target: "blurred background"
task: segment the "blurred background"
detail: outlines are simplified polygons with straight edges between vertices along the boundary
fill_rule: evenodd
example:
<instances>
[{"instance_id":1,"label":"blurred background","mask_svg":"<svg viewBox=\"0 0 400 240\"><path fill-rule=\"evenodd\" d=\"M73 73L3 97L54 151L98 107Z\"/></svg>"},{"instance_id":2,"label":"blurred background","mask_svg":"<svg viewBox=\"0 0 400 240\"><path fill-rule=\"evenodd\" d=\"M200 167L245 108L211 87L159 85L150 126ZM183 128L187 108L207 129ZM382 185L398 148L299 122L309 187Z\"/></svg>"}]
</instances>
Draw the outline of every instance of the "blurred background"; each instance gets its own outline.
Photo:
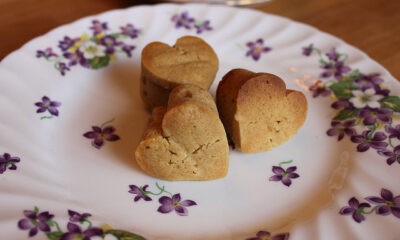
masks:
<instances>
[{"instance_id":1,"label":"blurred background","mask_svg":"<svg viewBox=\"0 0 400 240\"><path fill-rule=\"evenodd\" d=\"M385 67L395 78L400 79L400 0L273 0L252 5L242 6L259 10L263 12L287 17L293 20L309 24L325 32L335 35L350 44L360 49ZM0 60L33 38L44 34L54 28L86 16L103 12L108 10L126 8L142 4L151 4L164 3L168 1L140 0L0 0L0 46Z\"/></svg>"}]
</instances>

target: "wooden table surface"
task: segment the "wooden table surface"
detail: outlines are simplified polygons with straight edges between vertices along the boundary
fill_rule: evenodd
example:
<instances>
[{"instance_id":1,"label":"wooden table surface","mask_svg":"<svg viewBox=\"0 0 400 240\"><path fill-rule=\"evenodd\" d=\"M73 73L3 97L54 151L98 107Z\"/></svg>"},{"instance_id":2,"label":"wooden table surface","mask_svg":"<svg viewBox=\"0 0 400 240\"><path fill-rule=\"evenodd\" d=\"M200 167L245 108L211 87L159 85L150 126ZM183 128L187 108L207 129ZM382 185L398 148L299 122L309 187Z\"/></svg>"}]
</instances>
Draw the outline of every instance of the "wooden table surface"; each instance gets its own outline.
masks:
<instances>
[{"instance_id":1,"label":"wooden table surface","mask_svg":"<svg viewBox=\"0 0 400 240\"><path fill-rule=\"evenodd\" d=\"M290 18L294 20L312 25L323 31L330 33L359 48L385 67L395 78L400 80L400 0L272 0L272 1L251 7L267 13L272 13ZM157 1L120 0L0 0L0 36L4 36L0 39L0 59L4 58L9 53L17 49L32 38L39 36L56 27L83 17L112 9L123 8L141 4L155 4Z\"/></svg>"}]
</instances>

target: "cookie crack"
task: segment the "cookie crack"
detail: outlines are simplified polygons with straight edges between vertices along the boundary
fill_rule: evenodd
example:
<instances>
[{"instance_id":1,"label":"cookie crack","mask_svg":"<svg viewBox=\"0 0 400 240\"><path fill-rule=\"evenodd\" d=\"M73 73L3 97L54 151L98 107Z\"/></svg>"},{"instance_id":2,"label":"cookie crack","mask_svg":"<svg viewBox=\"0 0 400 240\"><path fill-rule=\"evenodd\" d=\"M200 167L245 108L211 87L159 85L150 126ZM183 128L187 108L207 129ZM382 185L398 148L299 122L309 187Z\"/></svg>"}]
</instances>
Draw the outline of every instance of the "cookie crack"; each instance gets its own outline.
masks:
<instances>
[{"instance_id":1,"label":"cookie crack","mask_svg":"<svg viewBox=\"0 0 400 240\"><path fill-rule=\"evenodd\" d=\"M215 141L204 144L199 145L199 147L197 148L191 153L188 155L190 156L195 154L204 148L209 148L209 146L211 146L220 141L220 139L216 139Z\"/></svg>"},{"instance_id":2,"label":"cookie crack","mask_svg":"<svg viewBox=\"0 0 400 240\"><path fill-rule=\"evenodd\" d=\"M203 149L206 149L215 144L221 141L219 140L221 139L215 139L217 140L208 143L202 144L199 145L195 150L188 154L183 158L177 161L183 163L189 158L196 154ZM169 165L174 164L174 162L170 162L172 161L170 159ZM195 164L197 167L197 162ZM168 138L167 136L166 139ZM168 139L167 141L169 142ZM169 151L171 152L170 149Z\"/></svg>"}]
</instances>

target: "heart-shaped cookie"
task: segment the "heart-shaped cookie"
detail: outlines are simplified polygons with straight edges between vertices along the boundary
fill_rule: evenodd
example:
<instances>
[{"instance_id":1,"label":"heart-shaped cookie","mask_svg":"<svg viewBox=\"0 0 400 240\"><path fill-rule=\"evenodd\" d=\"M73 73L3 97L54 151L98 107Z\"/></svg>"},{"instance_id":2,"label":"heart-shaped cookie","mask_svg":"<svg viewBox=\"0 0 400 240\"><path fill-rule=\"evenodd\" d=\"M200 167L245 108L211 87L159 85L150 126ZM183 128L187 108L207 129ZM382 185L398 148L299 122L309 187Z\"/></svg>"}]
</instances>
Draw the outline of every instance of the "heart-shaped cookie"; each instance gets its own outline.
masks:
<instances>
[{"instance_id":1,"label":"heart-shaped cookie","mask_svg":"<svg viewBox=\"0 0 400 240\"><path fill-rule=\"evenodd\" d=\"M176 180L209 180L223 177L227 174L228 166L228 157L229 149L226 136L223 125L218 116L218 112L214 101L211 95L205 90L193 85L180 85L171 92L168 103L168 108L164 107L158 107L154 108L147 129L138 146L135 153L135 157L138 164L145 172L152 176L162 179L175 181Z\"/></svg>"},{"instance_id":2,"label":"heart-shaped cookie","mask_svg":"<svg viewBox=\"0 0 400 240\"><path fill-rule=\"evenodd\" d=\"M243 152L250 153L268 151L292 138L305 121L307 110L307 102L304 94L298 91L291 90L287 90L284 81L275 75L266 73L256 73L242 69L234 69L227 73L219 84L217 91L217 104L220 116L227 132L237 148Z\"/></svg>"},{"instance_id":3,"label":"heart-shaped cookie","mask_svg":"<svg viewBox=\"0 0 400 240\"><path fill-rule=\"evenodd\" d=\"M185 36L178 39L173 47L161 42L153 42L149 44L142 50L141 63L141 81L140 86L142 98L147 107L151 108L159 106L166 106L168 101L168 95L173 88L180 84L192 84L208 90L214 79L218 69L218 60L217 56L213 50L205 41L200 38L192 36Z\"/></svg>"}]
</instances>

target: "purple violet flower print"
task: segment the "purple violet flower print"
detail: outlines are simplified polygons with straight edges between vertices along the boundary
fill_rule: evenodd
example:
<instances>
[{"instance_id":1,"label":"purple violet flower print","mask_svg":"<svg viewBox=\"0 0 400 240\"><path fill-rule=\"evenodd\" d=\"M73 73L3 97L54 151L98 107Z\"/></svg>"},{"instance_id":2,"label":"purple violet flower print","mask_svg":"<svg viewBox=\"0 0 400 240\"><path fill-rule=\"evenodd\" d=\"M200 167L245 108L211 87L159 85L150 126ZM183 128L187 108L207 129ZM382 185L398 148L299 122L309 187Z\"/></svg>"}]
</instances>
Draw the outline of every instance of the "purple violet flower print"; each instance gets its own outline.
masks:
<instances>
[{"instance_id":1,"label":"purple violet flower print","mask_svg":"<svg viewBox=\"0 0 400 240\"><path fill-rule=\"evenodd\" d=\"M309 46L305 47L302 48L302 54L306 56L310 56L314 49L314 45L311 43Z\"/></svg>"},{"instance_id":2,"label":"purple violet flower print","mask_svg":"<svg viewBox=\"0 0 400 240\"><path fill-rule=\"evenodd\" d=\"M144 194L149 185L145 184L147 185L145 185L141 187L140 188L135 185L129 185L130 190L128 192L136 195L134 199L135 202L140 201L138 200L143 199L145 201L152 201L152 199L148 196Z\"/></svg>"},{"instance_id":3,"label":"purple violet flower print","mask_svg":"<svg viewBox=\"0 0 400 240\"><path fill-rule=\"evenodd\" d=\"M47 211L39 213L37 212L39 211L36 207L34 211L30 210L26 210L23 212L26 218L19 220L18 225L19 228L23 230L29 230L29 237L32 237L36 235L38 231L39 230L43 232L50 232L50 229L51 230L49 226L46 222L51 220L54 216Z\"/></svg>"},{"instance_id":4,"label":"purple violet flower print","mask_svg":"<svg viewBox=\"0 0 400 240\"><path fill-rule=\"evenodd\" d=\"M101 37L100 44L104 46L105 46L105 52L108 54L114 54L115 52L115 48L118 46L124 44L121 42L117 42L117 40L112 36L109 35L102 38ZM104 53L104 50L103 51Z\"/></svg>"},{"instance_id":5,"label":"purple violet flower print","mask_svg":"<svg viewBox=\"0 0 400 240\"><path fill-rule=\"evenodd\" d=\"M184 12L180 14L175 14L171 19L174 23L175 21L175 28L178 28L183 27L187 29L191 29L192 22L193 24L195 20L196 19L189 17L189 16L187 11Z\"/></svg>"},{"instance_id":6,"label":"purple violet flower print","mask_svg":"<svg viewBox=\"0 0 400 240\"><path fill-rule=\"evenodd\" d=\"M388 89L384 89L380 87L382 86L378 85L375 85L374 89L375 89L376 94L384 96L389 96L390 90Z\"/></svg>"},{"instance_id":7,"label":"purple violet flower print","mask_svg":"<svg viewBox=\"0 0 400 240\"><path fill-rule=\"evenodd\" d=\"M370 204L366 203L359 203L359 201L354 197L352 197L348 202L349 206L342 207L339 212L342 215L352 215L353 219L357 222L360 223L365 220L365 216L362 214L365 214L364 209L365 208L369 208L370 206Z\"/></svg>"},{"instance_id":8,"label":"purple violet flower print","mask_svg":"<svg viewBox=\"0 0 400 240\"><path fill-rule=\"evenodd\" d=\"M69 221L74 222L82 222L86 220L88 220L86 219L92 215L88 213L85 213L81 214L77 212L72 210L68 210L68 215L70 216Z\"/></svg>"},{"instance_id":9,"label":"purple violet flower print","mask_svg":"<svg viewBox=\"0 0 400 240\"><path fill-rule=\"evenodd\" d=\"M389 134L389 138L398 138L396 139L400 140L400 124L398 124L394 127L388 126L389 125L385 126L385 131Z\"/></svg>"},{"instance_id":10,"label":"purple violet flower print","mask_svg":"<svg viewBox=\"0 0 400 240\"><path fill-rule=\"evenodd\" d=\"M79 38L77 38L73 39L67 36L64 36L64 39L60 41L59 42L58 46L61 50L63 52L67 51L70 47L72 47L78 40L79 42Z\"/></svg>"},{"instance_id":11,"label":"purple violet flower print","mask_svg":"<svg viewBox=\"0 0 400 240\"><path fill-rule=\"evenodd\" d=\"M52 48L49 47L47 48L43 51L42 50L38 50L36 53L36 57L38 58L43 57L48 59L48 58L52 57L56 57L58 56L57 54L53 52Z\"/></svg>"},{"instance_id":12,"label":"purple violet flower print","mask_svg":"<svg viewBox=\"0 0 400 240\"><path fill-rule=\"evenodd\" d=\"M121 32L115 32L109 33L105 30L108 30L107 22L102 22L98 20L93 20L92 25L88 28L92 30L92 34L90 35L84 33L79 37L73 38L69 36L64 36L64 38L58 42L58 47L61 51L61 54L54 53L51 48L37 51L36 56L40 58L42 57L46 60L53 63L53 65L58 72L63 76L70 70L70 67L79 65L86 68L95 69L99 69L108 66L110 62L116 59L116 54L123 53L130 57L135 46L124 43L127 38L133 39L138 37L140 30L135 28L132 24L129 23L124 26L120 27Z\"/></svg>"},{"instance_id":13,"label":"purple violet flower print","mask_svg":"<svg viewBox=\"0 0 400 240\"><path fill-rule=\"evenodd\" d=\"M388 165L392 165L393 163L397 161L400 165L400 145L397 146L393 148L395 149L391 150L386 149L382 150L378 150L378 154L385 157L389 157L386 160L386 161Z\"/></svg>"},{"instance_id":14,"label":"purple violet flower print","mask_svg":"<svg viewBox=\"0 0 400 240\"><path fill-rule=\"evenodd\" d=\"M3 174L7 169L8 168L10 170L16 170L17 168L16 163L21 161L19 157L12 157L9 153L5 153L2 155L0 155L0 174Z\"/></svg>"},{"instance_id":15,"label":"purple violet flower print","mask_svg":"<svg viewBox=\"0 0 400 240\"><path fill-rule=\"evenodd\" d=\"M68 232L64 233L61 237L61 240L76 240L74 239L90 240L92 237L96 236L100 236L103 234L103 230L101 228L95 227L91 227L83 231L82 232L82 228L79 225L69 222L67 225Z\"/></svg>"},{"instance_id":16,"label":"purple violet flower print","mask_svg":"<svg viewBox=\"0 0 400 240\"><path fill-rule=\"evenodd\" d=\"M272 172L276 175L271 176L269 179L269 181L281 181L284 185L288 187L290 186L292 182L291 179L294 179L300 177L300 175L295 172L297 169L297 167L295 166L288 167L285 171L285 169L281 167L281 165L290 163L293 161L292 160L288 161L279 163L279 166L273 166L272 168Z\"/></svg>"},{"instance_id":17,"label":"purple violet flower print","mask_svg":"<svg viewBox=\"0 0 400 240\"><path fill-rule=\"evenodd\" d=\"M213 29L210 24L209 20L200 21L196 21L194 18L190 17L187 11L185 11L179 14L174 14L171 19L171 21L175 23L175 28L178 29L182 27L188 30L195 28L197 34L200 34L205 31L210 31Z\"/></svg>"},{"instance_id":18,"label":"purple violet flower print","mask_svg":"<svg viewBox=\"0 0 400 240\"><path fill-rule=\"evenodd\" d=\"M346 99L340 99L336 101L331 104L331 107L334 109L342 109L340 108L349 109L354 109L354 108L350 102Z\"/></svg>"},{"instance_id":19,"label":"purple violet flower print","mask_svg":"<svg viewBox=\"0 0 400 240\"><path fill-rule=\"evenodd\" d=\"M373 204L377 204L378 205L375 211L377 215L384 215L384 216L388 215L393 214L395 217L400 218L400 195L394 197L392 192L391 191L384 188L382 188L381 191L381 197L371 196L365 198L367 201Z\"/></svg>"},{"instance_id":20,"label":"purple violet flower print","mask_svg":"<svg viewBox=\"0 0 400 240\"><path fill-rule=\"evenodd\" d=\"M103 127L106 124L104 124L100 127L98 126L92 126L93 131L89 131L83 134L83 136L87 138L92 139L92 146L98 149L100 149L105 143L105 141L116 141L120 139L119 135L114 134L115 130L115 128L111 125ZM107 122L105 123L108 123L114 121L112 120Z\"/></svg>"},{"instance_id":21,"label":"purple violet flower print","mask_svg":"<svg viewBox=\"0 0 400 240\"><path fill-rule=\"evenodd\" d=\"M313 97L315 98L319 96L326 97L331 95L332 93L332 91L325 87L320 80L317 80L315 84L309 87L309 90L313 92Z\"/></svg>"},{"instance_id":22,"label":"purple violet flower print","mask_svg":"<svg viewBox=\"0 0 400 240\"><path fill-rule=\"evenodd\" d=\"M67 231L63 231L57 221L53 220L54 215L50 214L48 211L39 213L39 210L36 206L33 211L28 209L24 211L25 218L18 221L18 227L22 230L29 230L29 237L35 236L40 230L46 234L39 239L62 240L74 240L109 239L120 239L121 236L129 236L128 239L144 239L144 238L136 234L128 232L128 231L113 229L109 227L103 233L103 229L98 227L92 227L92 223L88 218L92 215L88 213L80 213L70 210L68 212L70 222L67 225ZM83 228L84 224L88 227Z\"/></svg>"},{"instance_id":23,"label":"purple violet flower print","mask_svg":"<svg viewBox=\"0 0 400 240\"><path fill-rule=\"evenodd\" d=\"M157 211L165 214L175 210L176 213L181 216L186 216L188 215L188 211L186 207L197 205L197 203L192 200L185 200L181 201L181 197L179 193L178 194L174 194L171 198L167 196L164 196L159 199L159 203L161 204Z\"/></svg>"},{"instance_id":24,"label":"purple violet flower print","mask_svg":"<svg viewBox=\"0 0 400 240\"><path fill-rule=\"evenodd\" d=\"M384 109L384 108L373 110L369 108L364 108L358 113L358 117L364 119L363 122L364 125L374 125L376 122L378 118L379 120L379 121L386 124L390 124L392 121L391 115L393 112L392 110L388 109Z\"/></svg>"},{"instance_id":25,"label":"purple violet flower print","mask_svg":"<svg viewBox=\"0 0 400 240\"><path fill-rule=\"evenodd\" d=\"M181 201L181 197L179 193L174 195L166 190L164 185L161 187L157 182L155 184L159 192L154 192L147 190L148 186L147 184L143 186L139 187L136 185L129 185L130 190L128 192L135 195L134 201L136 202L142 199L145 201L152 201L152 198L148 195L158 196L162 196L159 199L160 206L158 207L157 211L164 214L174 211L180 216L187 216L188 212L187 207L197 205L196 201L190 200L185 200ZM168 196L164 195L168 193Z\"/></svg>"},{"instance_id":26,"label":"purple violet flower print","mask_svg":"<svg viewBox=\"0 0 400 240\"><path fill-rule=\"evenodd\" d=\"M203 32L204 31L211 31L213 29L210 25L210 21L208 20L204 21L205 22L195 24L194 26L196 29L196 33L199 34Z\"/></svg>"},{"instance_id":27,"label":"purple violet flower print","mask_svg":"<svg viewBox=\"0 0 400 240\"><path fill-rule=\"evenodd\" d=\"M353 128L356 124L354 119L350 119L342 122L340 121L332 121L331 124L332 128L331 128L327 131L327 135L329 136L333 136L338 135L338 141L341 141L344 137L345 135L352 136L356 134L356 130Z\"/></svg>"},{"instance_id":28,"label":"purple violet flower print","mask_svg":"<svg viewBox=\"0 0 400 240\"><path fill-rule=\"evenodd\" d=\"M338 62L339 58L339 55L334 47L333 49L332 47L331 51L325 54L328 58L330 60L336 62Z\"/></svg>"},{"instance_id":29,"label":"purple violet flower print","mask_svg":"<svg viewBox=\"0 0 400 240\"><path fill-rule=\"evenodd\" d=\"M354 109L353 105L346 99L340 99L336 101L331 104L331 107L334 109L342 109L340 108L347 109Z\"/></svg>"},{"instance_id":30,"label":"purple violet flower print","mask_svg":"<svg viewBox=\"0 0 400 240\"><path fill-rule=\"evenodd\" d=\"M350 137L351 141L357 144L357 152L364 152L371 148L375 149L379 155L385 157L387 165L391 165L395 162L400 162L400 146L397 142L400 138L400 125L396 116L400 111L400 97L395 95L390 95L390 89L383 85L384 81L378 73L363 73L358 69L353 70L344 63L348 60L348 55L337 52L334 47L328 52L324 53L312 44L302 48L304 56L309 56L314 51L318 53L320 65L324 70L321 77L328 78L323 84L319 79L313 86L308 88L312 93L313 97L324 96L331 96L335 101L331 104L331 108L337 110L332 122L331 123L331 128L327 130L327 136L338 136L338 141L342 140L346 134ZM357 134L357 127L364 128ZM384 126L385 132L377 131ZM396 143L393 143L393 138L397 138Z\"/></svg>"},{"instance_id":31,"label":"purple violet flower print","mask_svg":"<svg viewBox=\"0 0 400 240\"><path fill-rule=\"evenodd\" d=\"M345 66L343 62L339 61L333 63L332 62L325 64L322 65L322 68L326 70L321 74L321 77L326 78L327 78L333 75L337 80L343 79L342 78L344 73L347 73L351 71L351 68L347 66Z\"/></svg>"},{"instance_id":32,"label":"purple violet flower print","mask_svg":"<svg viewBox=\"0 0 400 240\"><path fill-rule=\"evenodd\" d=\"M354 135L351 137L351 141L355 143L358 143L357 150L359 152L363 152L367 151L370 147L378 150L382 150L386 148L389 144L385 142L382 142L388 137L382 132L375 132L371 137L371 130L364 130L361 135Z\"/></svg>"},{"instance_id":33,"label":"purple violet flower print","mask_svg":"<svg viewBox=\"0 0 400 240\"><path fill-rule=\"evenodd\" d=\"M362 74L358 77L359 78L354 79L354 82L361 87L362 87L362 90L365 90L369 88L374 88L380 84L384 82L384 80L378 76L380 76L381 75L377 73L373 73L368 75Z\"/></svg>"},{"instance_id":34,"label":"purple violet flower print","mask_svg":"<svg viewBox=\"0 0 400 240\"><path fill-rule=\"evenodd\" d=\"M63 62L60 62L56 64L56 68L60 73L63 77L64 76L66 71L70 71L70 69L67 65L67 64Z\"/></svg>"},{"instance_id":35,"label":"purple violet flower print","mask_svg":"<svg viewBox=\"0 0 400 240\"><path fill-rule=\"evenodd\" d=\"M88 60L88 59L85 58L83 53L79 50L74 51L76 52L66 52L63 54L64 58L69 59L68 66L73 66L79 63L82 66L86 68L90 68L90 64ZM69 68L68 69L69 71Z\"/></svg>"},{"instance_id":36,"label":"purple violet flower print","mask_svg":"<svg viewBox=\"0 0 400 240\"><path fill-rule=\"evenodd\" d=\"M101 22L97 20L93 20L92 23L92 27L91 25L90 29L93 30L94 35L96 35L102 33L106 30L108 30L107 23L105 22Z\"/></svg>"},{"instance_id":37,"label":"purple violet flower print","mask_svg":"<svg viewBox=\"0 0 400 240\"><path fill-rule=\"evenodd\" d=\"M121 34L129 37L133 39L138 37L138 34L142 31L138 29L137 29L131 24L130 23L125 26L121 27L120 26L121 32Z\"/></svg>"},{"instance_id":38,"label":"purple violet flower print","mask_svg":"<svg viewBox=\"0 0 400 240\"><path fill-rule=\"evenodd\" d=\"M38 113L42 113L47 111L53 116L57 116L57 118L59 114L58 107L61 106L61 103L56 101L51 101L51 99L49 97L45 96L43 96L41 102L37 102L34 104L38 107L39 107L36 112Z\"/></svg>"},{"instance_id":39,"label":"purple violet flower print","mask_svg":"<svg viewBox=\"0 0 400 240\"><path fill-rule=\"evenodd\" d=\"M266 231L259 231L258 233L257 231L256 237L249 238L246 240L288 240L290 235L289 233L281 233L273 235L270 232Z\"/></svg>"},{"instance_id":40,"label":"purple violet flower print","mask_svg":"<svg viewBox=\"0 0 400 240\"><path fill-rule=\"evenodd\" d=\"M127 56L130 57L132 56L131 52L135 49L135 46L129 45L125 45L125 43L122 47L122 51L125 53L126 53Z\"/></svg>"},{"instance_id":41,"label":"purple violet flower print","mask_svg":"<svg viewBox=\"0 0 400 240\"><path fill-rule=\"evenodd\" d=\"M121 42L117 42L115 37L114 37L110 35L106 35L106 36L100 39L100 44L101 44L107 47L108 46L114 46L121 45Z\"/></svg>"},{"instance_id":42,"label":"purple violet flower print","mask_svg":"<svg viewBox=\"0 0 400 240\"><path fill-rule=\"evenodd\" d=\"M246 57L250 56L256 61L258 61L262 53L270 52L271 48L267 46L264 46L264 40L260 38L253 42L249 42L245 45L250 49L246 52Z\"/></svg>"}]
</instances>

